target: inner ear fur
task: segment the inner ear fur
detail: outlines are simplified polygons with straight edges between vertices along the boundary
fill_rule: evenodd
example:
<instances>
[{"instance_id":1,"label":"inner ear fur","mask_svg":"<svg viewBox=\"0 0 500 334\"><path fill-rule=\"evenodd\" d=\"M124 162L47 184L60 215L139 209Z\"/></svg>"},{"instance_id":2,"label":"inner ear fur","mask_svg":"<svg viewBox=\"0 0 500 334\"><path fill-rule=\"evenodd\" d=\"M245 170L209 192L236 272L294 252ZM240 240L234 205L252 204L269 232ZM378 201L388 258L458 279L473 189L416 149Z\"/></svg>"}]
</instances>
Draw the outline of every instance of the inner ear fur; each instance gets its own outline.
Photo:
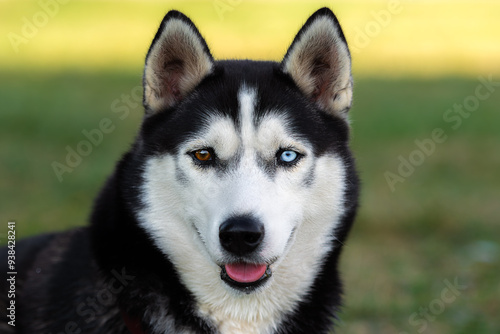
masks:
<instances>
[{"instance_id":1,"label":"inner ear fur","mask_svg":"<svg viewBox=\"0 0 500 334\"><path fill-rule=\"evenodd\" d=\"M327 8L322 8L316 12L308 19L295 38L282 61L282 69L285 73L289 74L303 94L313 100L324 111L333 115L346 118L352 102L352 88L351 59L347 44L339 23L334 14Z\"/></svg>"},{"instance_id":2,"label":"inner ear fur","mask_svg":"<svg viewBox=\"0 0 500 334\"><path fill-rule=\"evenodd\" d=\"M147 54L143 79L144 93L144 104L147 114L154 114L166 108L172 107L186 97L206 76L212 72L214 61L205 41L193 23L182 13L175 11L170 11L164 18Z\"/></svg>"}]
</instances>

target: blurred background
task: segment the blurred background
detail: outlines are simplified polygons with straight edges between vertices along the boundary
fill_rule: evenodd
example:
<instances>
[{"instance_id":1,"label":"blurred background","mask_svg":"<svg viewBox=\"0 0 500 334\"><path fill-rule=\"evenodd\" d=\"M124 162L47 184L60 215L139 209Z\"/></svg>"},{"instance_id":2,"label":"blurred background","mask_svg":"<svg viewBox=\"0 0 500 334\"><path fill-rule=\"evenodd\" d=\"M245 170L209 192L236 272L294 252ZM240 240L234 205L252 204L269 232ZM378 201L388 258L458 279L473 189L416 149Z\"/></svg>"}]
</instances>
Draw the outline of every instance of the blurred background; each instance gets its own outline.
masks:
<instances>
[{"instance_id":1,"label":"blurred background","mask_svg":"<svg viewBox=\"0 0 500 334\"><path fill-rule=\"evenodd\" d=\"M180 9L196 23L216 58L244 58L280 60L299 28L316 9L327 5L338 15L352 53L355 88L354 104L351 111L353 148L363 184L360 212L342 256L342 271L346 287L346 302L339 323L338 333L373 333L396 334L431 333L500 333L500 134L500 1L468 1L386 0L284 1L232 0L166 1L0 0L0 244L5 244L8 220L15 220L18 239L39 233L85 225L93 199L117 160L131 144L141 120L141 76L145 54L164 14L170 9ZM108 131L90 141L89 133L104 126Z\"/></svg>"}]
</instances>

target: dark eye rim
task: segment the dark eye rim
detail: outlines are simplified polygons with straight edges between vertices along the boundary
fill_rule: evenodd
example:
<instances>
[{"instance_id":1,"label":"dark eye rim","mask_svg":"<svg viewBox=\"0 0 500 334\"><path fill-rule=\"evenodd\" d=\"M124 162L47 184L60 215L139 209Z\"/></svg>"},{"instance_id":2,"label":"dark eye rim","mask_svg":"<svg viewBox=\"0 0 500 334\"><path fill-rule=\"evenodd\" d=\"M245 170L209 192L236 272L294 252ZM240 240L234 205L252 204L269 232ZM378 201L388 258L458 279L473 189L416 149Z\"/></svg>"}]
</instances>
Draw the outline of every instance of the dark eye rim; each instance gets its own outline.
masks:
<instances>
[{"instance_id":1,"label":"dark eye rim","mask_svg":"<svg viewBox=\"0 0 500 334\"><path fill-rule=\"evenodd\" d=\"M188 153L192 158L195 164L199 165L200 166L207 166L212 165L215 163L216 159L216 155L214 149L209 147L205 147L203 148L198 149L188 152ZM210 158L206 161L198 159L196 156L197 151L198 152L205 150L210 154Z\"/></svg>"},{"instance_id":2,"label":"dark eye rim","mask_svg":"<svg viewBox=\"0 0 500 334\"><path fill-rule=\"evenodd\" d=\"M304 156L305 155L301 153L297 150L293 148L282 148L277 151L276 156L276 161L278 165L286 167L292 167L296 165ZM281 160L281 155L287 151L292 151L296 153L297 154L296 158L292 161L288 162Z\"/></svg>"}]
</instances>

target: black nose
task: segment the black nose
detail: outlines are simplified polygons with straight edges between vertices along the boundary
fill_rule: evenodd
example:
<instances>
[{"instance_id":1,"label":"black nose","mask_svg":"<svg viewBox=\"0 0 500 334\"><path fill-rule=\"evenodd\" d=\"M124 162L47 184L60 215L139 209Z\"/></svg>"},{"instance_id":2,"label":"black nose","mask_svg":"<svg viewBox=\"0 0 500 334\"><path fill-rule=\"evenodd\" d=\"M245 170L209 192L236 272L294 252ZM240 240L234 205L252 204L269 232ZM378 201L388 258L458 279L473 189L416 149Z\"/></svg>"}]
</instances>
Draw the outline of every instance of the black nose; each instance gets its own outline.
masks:
<instances>
[{"instance_id":1,"label":"black nose","mask_svg":"<svg viewBox=\"0 0 500 334\"><path fill-rule=\"evenodd\" d=\"M221 224L219 230L219 236L220 242L224 249L238 256L247 255L256 249L262 242L264 235L264 226L256 219L250 216L236 216L228 219Z\"/></svg>"}]
</instances>

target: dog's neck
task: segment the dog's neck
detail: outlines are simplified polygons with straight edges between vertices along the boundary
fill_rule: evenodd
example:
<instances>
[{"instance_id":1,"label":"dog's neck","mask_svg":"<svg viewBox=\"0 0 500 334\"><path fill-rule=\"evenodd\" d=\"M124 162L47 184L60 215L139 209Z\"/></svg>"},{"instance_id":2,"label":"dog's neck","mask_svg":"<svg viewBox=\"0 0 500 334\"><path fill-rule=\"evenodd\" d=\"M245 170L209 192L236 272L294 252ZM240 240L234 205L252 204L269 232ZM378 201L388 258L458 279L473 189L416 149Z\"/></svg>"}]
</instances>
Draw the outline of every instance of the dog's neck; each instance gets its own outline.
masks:
<instances>
[{"instance_id":1,"label":"dog's neck","mask_svg":"<svg viewBox=\"0 0 500 334\"><path fill-rule=\"evenodd\" d=\"M146 334L146 333L142 328L142 326L140 318L130 316L129 314L122 310L121 312L122 318L127 328L130 332L132 334Z\"/></svg>"}]
</instances>

